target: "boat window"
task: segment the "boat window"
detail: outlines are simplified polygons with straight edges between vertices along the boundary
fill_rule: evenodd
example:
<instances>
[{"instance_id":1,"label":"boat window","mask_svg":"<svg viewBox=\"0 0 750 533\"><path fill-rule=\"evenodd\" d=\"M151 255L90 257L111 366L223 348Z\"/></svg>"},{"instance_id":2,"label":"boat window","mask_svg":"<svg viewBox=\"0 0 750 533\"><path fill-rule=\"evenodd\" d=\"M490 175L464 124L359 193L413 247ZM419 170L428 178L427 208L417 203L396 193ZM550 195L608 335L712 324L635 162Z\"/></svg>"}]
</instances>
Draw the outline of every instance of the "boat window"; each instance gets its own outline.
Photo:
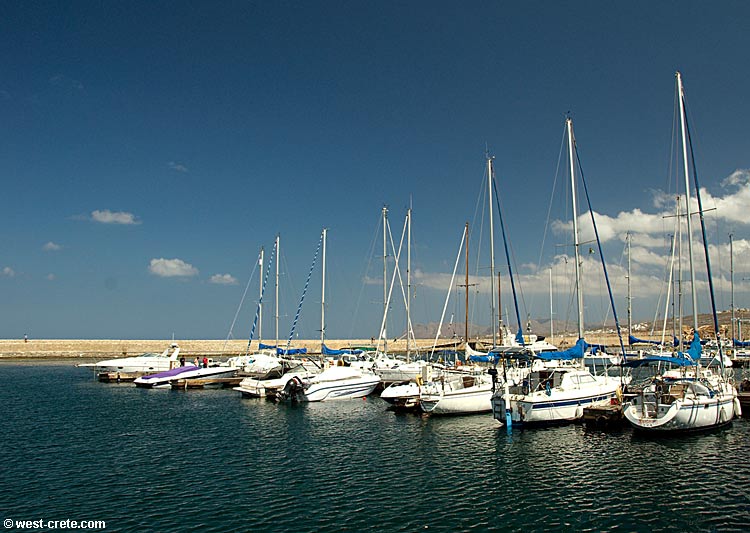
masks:
<instances>
[{"instance_id":1,"label":"boat window","mask_svg":"<svg viewBox=\"0 0 750 533\"><path fill-rule=\"evenodd\" d=\"M582 384L593 383L596 381L594 377L590 375L582 374L584 375L580 375L580 383Z\"/></svg>"}]
</instances>

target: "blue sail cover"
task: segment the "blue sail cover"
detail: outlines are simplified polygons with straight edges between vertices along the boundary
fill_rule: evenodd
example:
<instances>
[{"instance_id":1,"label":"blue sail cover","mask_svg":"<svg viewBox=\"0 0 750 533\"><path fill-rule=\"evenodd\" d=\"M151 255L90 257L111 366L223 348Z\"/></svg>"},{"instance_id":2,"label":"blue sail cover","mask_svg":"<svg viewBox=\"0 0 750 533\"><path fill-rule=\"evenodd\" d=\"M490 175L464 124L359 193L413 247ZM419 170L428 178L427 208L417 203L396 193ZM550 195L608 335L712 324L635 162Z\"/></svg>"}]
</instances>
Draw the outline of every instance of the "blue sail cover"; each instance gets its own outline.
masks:
<instances>
[{"instance_id":1,"label":"blue sail cover","mask_svg":"<svg viewBox=\"0 0 750 533\"><path fill-rule=\"evenodd\" d=\"M496 363L500 360L500 356L496 354L490 354L484 355L479 356L473 355L469 356L469 361L474 362L480 362L498 364Z\"/></svg>"},{"instance_id":2,"label":"blue sail cover","mask_svg":"<svg viewBox=\"0 0 750 533\"><path fill-rule=\"evenodd\" d=\"M702 351L702 342L697 332L694 334L694 338L690 345L690 348L685 352L677 352L677 357L688 358L692 361L696 362L700 359Z\"/></svg>"},{"instance_id":3,"label":"blue sail cover","mask_svg":"<svg viewBox=\"0 0 750 533\"><path fill-rule=\"evenodd\" d=\"M736 347L750 347L750 341L742 341L735 339L733 339L733 346Z\"/></svg>"},{"instance_id":4,"label":"blue sail cover","mask_svg":"<svg viewBox=\"0 0 750 533\"><path fill-rule=\"evenodd\" d=\"M328 348L323 342L321 352L324 355L354 355L363 353L363 350L359 349L349 349L337 350Z\"/></svg>"},{"instance_id":5,"label":"blue sail cover","mask_svg":"<svg viewBox=\"0 0 750 533\"><path fill-rule=\"evenodd\" d=\"M517 342L521 345L525 345L522 328L521 330L520 326L515 338Z\"/></svg>"},{"instance_id":6,"label":"blue sail cover","mask_svg":"<svg viewBox=\"0 0 750 533\"><path fill-rule=\"evenodd\" d=\"M293 349L289 349L285 350L275 345L267 345L259 342L259 349L264 349L275 350L277 355L286 355L307 354L307 348Z\"/></svg>"},{"instance_id":7,"label":"blue sail cover","mask_svg":"<svg viewBox=\"0 0 750 533\"><path fill-rule=\"evenodd\" d=\"M589 345L584 339L580 338L573 347L563 351L542 352L535 355L536 358L546 360L566 360L579 359L584 357L584 353Z\"/></svg>"}]
</instances>

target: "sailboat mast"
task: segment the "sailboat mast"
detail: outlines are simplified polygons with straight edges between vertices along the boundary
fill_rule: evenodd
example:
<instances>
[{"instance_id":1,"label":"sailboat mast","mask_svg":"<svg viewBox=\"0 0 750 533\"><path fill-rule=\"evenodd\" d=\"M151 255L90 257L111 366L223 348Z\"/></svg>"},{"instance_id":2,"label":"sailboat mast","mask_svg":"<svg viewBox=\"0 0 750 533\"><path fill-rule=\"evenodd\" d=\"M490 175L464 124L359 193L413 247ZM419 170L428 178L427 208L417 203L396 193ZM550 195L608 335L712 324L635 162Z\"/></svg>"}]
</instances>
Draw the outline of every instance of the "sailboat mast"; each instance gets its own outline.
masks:
<instances>
[{"instance_id":1,"label":"sailboat mast","mask_svg":"<svg viewBox=\"0 0 750 533\"><path fill-rule=\"evenodd\" d=\"M628 306L627 310L628 318L628 331L629 339L632 334L632 307L631 284L631 241L632 237L629 231L626 236L627 240L628 263L627 276L627 298Z\"/></svg>"},{"instance_id":2,"label":"sailboat mast","mask_svg":"<svg viewBox=\"0 0 750 533\"><path fill-rule=\"evenodd\" d=\"M384 317L387 316L388 297L387 284L387 207L383 205L382 212L383 238L383 309ZM384 352L387 353L387 324L384 319L382 331L384 346Z\"/></svg>"},{"instance_id":3,"label":"sailboat mast","mask_svg":"<svg viewBox=\"0 0 750 533\"><path fill-rule=\"evenodd\" d=\"M466 256L465 259L466 263L465 276L465 286L466 290L465 297L465 336L464 334L465 343L468 347L469 337L468 315L469 301L469 233L469 223L466 221L465 226Z\"/></svg>"},{"instance_id":4,"label":"sailboat mast","mask_svg":"<svg viewBox=\"0 0 750 533\"><path fill-rule=\"evenodd\" d=\"M326 272L326 248L327 228L324 228L322 235L322 287L321 310L321 351L323 346L325 338L325 316Z\"/></svg>"},{"instance_id":5,"label":"sailboat mast","mask_svg":"<svg viewBox=\"0 0 750 533\"><path fill-rule=\"evenodd\" d=\"M550 304L550 342L554 342L554 336L553 313L553 285L552 268L550 268L549 273L549 282Z\"/></svg>"},{"instance_id":6,"label":"sailboat mast","mask_svg":"<svg viewBox=\"0 0 750 533\"><path fill-rule=\"evenodd\" d=\"M494 241L493 210L492 200L493 160L487 153L488 177L488 187L487 191L489 204L490 247L490 275L491 313L492 341L493 348L497 345L497 331L494 282L495 268Z\"/></svg>"},{"instance_id":7,"label":"sailboat mast","mask_svg":"<svg viewBox=\"0 0 750 533\"><path fill-rule=\"evenodd\" d=\"M576 286L578 313L578 338L582 339L584 335L583 330L584 319L583 296L581 277L580 251L579 250L578 216L577 205L574 157L574 141L572 119L568 118L566 121L568 134L569 156L572 204L573 229L574 237L575 263Z\"/></svg>"},{"instance_id":8,"label":"sailboat mast","mask_svg":"<svg viewBox=\"0 0 750 533\"><path fill-rule=\"evenodd\" d=\"M733 256L733 235L732 233L729 234L730 254L730 290L731 328L732 342L733 344L736 337L735 332L735 316L734 293L734 279Z\"/></svg>"},{"instance_id":9,"label":"sailboat mast","mask_svg":"<svg viewBox=\"0 0 750 533\"><path fill-rule=\"evenodd\" d=\"M259 277L259 294L258 317L258 335L259 343L262 339L262 302L264 279L263 273L264 259L264 249L265 248L261 247L259 259L260 276Z\"/></svg>"},{"instance_id":10,"label":"sailboat mast","mask_svg":"<svg viewBox=\"0 0 750 533\"><path fill-rule=\"evenodd\" d=\"M407 362L410 360L411 340L412 330L410 316L410 309L411 287L410 281L411 259L411 206L407 211L407 270L406 274L407 278L407 296L406 300L407 332L406 340Z\"/></svg>"},{"instance_id":11,"label":"sailboat mast","mask_svg":"<svg viewBox=\"0 0 750 533\"><path fill-rule=\"evenodd\" d=\"M276 254L275 277L275 346L279 346L279 269L280 247L280 235L277 235L276 240Z\"/></svg>"},{"instance_id":12,"label":"sailboat mast","mask_svg":"<svg viewBox=\"0 0 750 533\"><path fill-rule=\"evenodd\" d=\"M681 73L677 71L676 76L677 81L682 144L683 168L685 184L685 191L687 230L688 249L690 273L693 313L693 327L696 334L698 333L697 304L697 297L694 262L693 257L692 230L690 203L690 195L689 172L687 149L687 134L685 117L684 96Z\"/></svg>"}]
</instances>

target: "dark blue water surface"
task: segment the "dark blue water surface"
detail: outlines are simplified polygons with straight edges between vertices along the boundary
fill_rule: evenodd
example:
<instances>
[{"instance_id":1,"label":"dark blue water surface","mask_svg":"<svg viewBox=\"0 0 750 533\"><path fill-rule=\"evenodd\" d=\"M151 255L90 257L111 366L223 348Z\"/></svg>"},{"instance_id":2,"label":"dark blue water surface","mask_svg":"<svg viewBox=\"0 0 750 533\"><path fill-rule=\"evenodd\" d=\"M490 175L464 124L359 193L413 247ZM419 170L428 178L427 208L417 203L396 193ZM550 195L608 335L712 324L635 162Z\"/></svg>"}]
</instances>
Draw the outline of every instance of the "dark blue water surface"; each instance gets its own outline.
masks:
<instances>
[{"instance_id":1,"label":"dark blue water surface","mask_svg":"<svg viewBox=\"0 0 750 533\"><path fill-rule=\"evenodd\" d=\"M0 402L3 412L0 446L0 518L19 520L105 520L107 531L289 531L300 532L381 531L747 531L750 523L750 466L750 422L737 419L731 428L713 433L666 440L643 439L629 430L610 432L588 430L582 425L507 432L488 415L442 418L392 413L379 398L300 405L277 405L264 400L248 400L231 390L182 391L137 389L131 384L110 385L96 382L89 371L68 365L3 363L0 367Z\"/></svg>"}]
</instances>

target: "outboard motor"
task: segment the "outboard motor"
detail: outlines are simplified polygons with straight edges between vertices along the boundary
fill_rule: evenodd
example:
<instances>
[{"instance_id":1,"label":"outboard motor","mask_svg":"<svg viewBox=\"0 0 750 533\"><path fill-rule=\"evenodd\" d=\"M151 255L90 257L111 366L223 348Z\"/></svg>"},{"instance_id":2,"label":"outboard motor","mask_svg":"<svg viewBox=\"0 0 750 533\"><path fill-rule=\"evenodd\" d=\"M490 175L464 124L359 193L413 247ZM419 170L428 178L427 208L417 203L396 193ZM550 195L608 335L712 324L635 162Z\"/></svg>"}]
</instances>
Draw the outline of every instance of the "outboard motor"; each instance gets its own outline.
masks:
<instances>
[{"instance_id":1,"label":"outboard motor","mask_svg":"<svg viewBox=\"0 0 750 533\"><path fill-rule=\"evenodd\" d=\"M283 401L285 400L298 401L298 394L304 390L303 384L299 377L295 376L287 382L283 389L277 394L277 399Z\"/></svg>"}]
</instances>

